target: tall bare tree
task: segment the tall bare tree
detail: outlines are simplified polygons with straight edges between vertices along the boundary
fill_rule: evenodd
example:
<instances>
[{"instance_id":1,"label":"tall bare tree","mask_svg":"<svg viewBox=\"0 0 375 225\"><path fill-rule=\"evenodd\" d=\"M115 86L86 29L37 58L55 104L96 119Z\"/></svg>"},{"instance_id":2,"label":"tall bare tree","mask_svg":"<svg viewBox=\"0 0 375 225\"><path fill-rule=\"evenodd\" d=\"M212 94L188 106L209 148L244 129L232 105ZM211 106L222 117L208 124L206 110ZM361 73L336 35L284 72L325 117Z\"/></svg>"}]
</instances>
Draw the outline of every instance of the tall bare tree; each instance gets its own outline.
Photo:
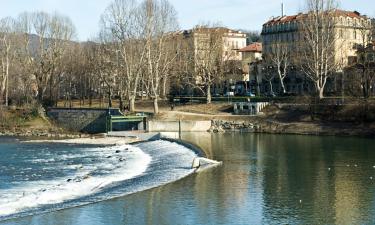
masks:
<instances>
[{"instance_id":1,"label":"tall bare tree","mask_svg":"<svg viewBox=\"0 0 375 225\"><path fill-rule=\"evenodd\" d=\"M10 72L11 62L14 57L15 47L14 38L15 40L15 21L11 18L8 17L0 20L0 55L1 59L0 64L1 71L0 76L0 100L4 97L4 104L8 107L9 95L9 81L10 77L9 76Z\"/></svg>"},{"instance_id":2,"label":"tall bare tree","mask_svg":"<svg viewBox=\"0 0 375 225\"><path fill-rule=\"evenodd\" d=\"M224 41L225 29L223 28L207 25L203 26L198 26L192 30L194 31L196 40L192 40L194 41L194 61L194 73L192 73L191 85L200 90L206 95L207 104L211 104L212 99L211 90L212 86L217 82L221 81L223 77L224 63L225 60L230 59L231 55L225 55L223 47L224 45Z\"/></svg>"},{"instance_id":3,"label":"tall bare tree","mask_svg":"<svg viewBox=\"0 0 375 225\"><path fill-rule=\"evenodd\" d=\"M338 36L336 30L335 30L337 22L335 18L335 10L339 4L334 0L306 0L307 9L307 13L301 21L301 27L303 31L303 40L301 44L302 54L301 67L305 74L314 84L318 95L320 99L324 98L324 91L329 77L334 75L340 68L340 62L335 61L335 52Z\"/></svg>"},{"instance_id":4,"label":"tall bare tree","mask_svg":"<svg viewBox=\"0 0 375 225\"><path fill-rule=\"evenodd\" d=\"M116 56L116 63L121 84L124 84L120 89L120 95L123 96L125 95L129 103L130 111L135 111L135 101L141 77L142 67L144 66L146 54L146 29L142 20L140 7L136 0L114 0L107 8L101 18L102 29L102 33L105 33L111 37L111 42L113 42L114 49Z\"/></svg>"},{"instance_id":5,"label":"tall bare tree","mask_svg":"<svg viewBox=\"0 0 375 225\"><path fill-rule=\"evenodd\" d=\"M145 0L143 7L145 11L147 39L147 52L146 56L147 62L147 74L150 81L151 95L154 101L154 113L157 114L159 113L158 101L162 87L163 80L166 81L173 62L177 56L177 49L175 39L172 31L175 31L178 27L176 12L173 6L166 0Z\"/></svg>"}]
</instances>

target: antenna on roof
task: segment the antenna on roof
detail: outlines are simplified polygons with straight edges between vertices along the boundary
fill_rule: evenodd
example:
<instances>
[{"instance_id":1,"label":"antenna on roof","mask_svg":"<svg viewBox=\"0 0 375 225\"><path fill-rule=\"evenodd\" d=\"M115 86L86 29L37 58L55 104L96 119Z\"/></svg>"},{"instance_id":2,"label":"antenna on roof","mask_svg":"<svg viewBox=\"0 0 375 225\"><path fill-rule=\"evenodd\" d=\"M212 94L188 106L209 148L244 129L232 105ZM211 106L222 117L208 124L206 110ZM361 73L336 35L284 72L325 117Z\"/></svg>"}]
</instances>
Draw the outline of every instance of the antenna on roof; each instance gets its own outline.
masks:
<instances>
[{"instance_id":1,"label":"antenna on roof","mask_svg":"<svg viewBox=\"0 0 375 225\"><path fill-rule=\"evenodd\" d=\"M284 15L284 4L282 0L281 5L281 17L285 16Z\"/></svg>"}]
</instances>

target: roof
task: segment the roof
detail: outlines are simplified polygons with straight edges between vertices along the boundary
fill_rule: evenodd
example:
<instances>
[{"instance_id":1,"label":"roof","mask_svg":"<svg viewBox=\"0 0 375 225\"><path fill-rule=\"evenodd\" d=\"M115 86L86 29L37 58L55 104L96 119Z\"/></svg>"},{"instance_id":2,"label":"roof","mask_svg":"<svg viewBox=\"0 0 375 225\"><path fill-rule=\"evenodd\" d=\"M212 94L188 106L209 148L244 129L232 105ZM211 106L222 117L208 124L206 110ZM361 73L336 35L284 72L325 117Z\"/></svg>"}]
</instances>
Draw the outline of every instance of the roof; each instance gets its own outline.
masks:
<instances>
[{"instance_id":1,"label":"roof","mask_svg":"<svg viewBox=\"0 0 375 225\"><path fill-rule=\"evenodd\" d=\"M281 16L273 18L268 21L263 25L266 25L281 24L298 20L304 17L306 17L307 14L299 13L300 14L289 16ZM334 15L338 17L341 16L353 18L368 18L365 16L360 14L359 12L355 11L347 11L336 9L334 11Z\"/></svg>"},{"instance_id":2,"label":"roof","mask_svg":"<svg viewBox=\"0 0 375 225\"><path fill-rule=\"evenodd\" d=\"M262 43L256 42L254 43L253 43L239 50L239 52L262 52Z\"/></svg>"}]
</instances>

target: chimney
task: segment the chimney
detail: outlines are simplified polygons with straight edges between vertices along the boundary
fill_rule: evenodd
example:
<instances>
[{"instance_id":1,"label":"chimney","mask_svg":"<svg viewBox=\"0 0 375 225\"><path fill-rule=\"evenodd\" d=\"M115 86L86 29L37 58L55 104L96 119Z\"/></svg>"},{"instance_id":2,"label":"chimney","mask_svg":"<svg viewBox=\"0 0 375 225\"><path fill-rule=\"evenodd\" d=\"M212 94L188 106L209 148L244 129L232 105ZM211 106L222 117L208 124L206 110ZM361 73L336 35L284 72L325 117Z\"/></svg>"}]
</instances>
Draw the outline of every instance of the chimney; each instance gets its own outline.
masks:
<instances>
[{"instance_id":1,"label":"chimney","mask_svg":"<svg viewBox=\"0 0 375 225\"><path fill-rule=\"evenodd\" d=\"M284 5L282 1L281 6L281 17L285 16L284 15Z\"/></svg>"}]
</instances>

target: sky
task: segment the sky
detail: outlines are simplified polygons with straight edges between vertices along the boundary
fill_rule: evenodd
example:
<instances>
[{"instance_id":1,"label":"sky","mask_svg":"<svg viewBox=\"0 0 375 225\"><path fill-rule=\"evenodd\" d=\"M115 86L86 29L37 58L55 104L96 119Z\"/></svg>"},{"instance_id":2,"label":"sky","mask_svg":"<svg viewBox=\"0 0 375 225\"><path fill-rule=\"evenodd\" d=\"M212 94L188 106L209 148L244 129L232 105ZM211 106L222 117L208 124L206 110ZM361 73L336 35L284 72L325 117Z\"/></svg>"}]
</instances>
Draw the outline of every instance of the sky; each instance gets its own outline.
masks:
<instances>
[{"instance_id":1,"label":"sky","mask_svg":"<svg viewBox=\"0 0 375 225\"><path fill-rule=\"evenodd\" d=\"M181 29L189 29L198 24L207 22L218 23L233 29L243 29L255 31L260 31L263 23L273 16L279 16L281 13L281 4L282 0L168 0L173 4L177 11ZM15 17L19 14L25 11L45 11L50 13L57 12L70 17L75 25L77 30L77 40L84 41L94 38L98 31L100 16L112 0L0 0L1 5L0 10L0 18L10 16ZM353 11L355 10L372 17L375 17L375 0L341 0L341 8ZM285 10L285 14L289 15L297 13L304 9L304 0L284 0Z\"/></svg>"}]
</instances>

